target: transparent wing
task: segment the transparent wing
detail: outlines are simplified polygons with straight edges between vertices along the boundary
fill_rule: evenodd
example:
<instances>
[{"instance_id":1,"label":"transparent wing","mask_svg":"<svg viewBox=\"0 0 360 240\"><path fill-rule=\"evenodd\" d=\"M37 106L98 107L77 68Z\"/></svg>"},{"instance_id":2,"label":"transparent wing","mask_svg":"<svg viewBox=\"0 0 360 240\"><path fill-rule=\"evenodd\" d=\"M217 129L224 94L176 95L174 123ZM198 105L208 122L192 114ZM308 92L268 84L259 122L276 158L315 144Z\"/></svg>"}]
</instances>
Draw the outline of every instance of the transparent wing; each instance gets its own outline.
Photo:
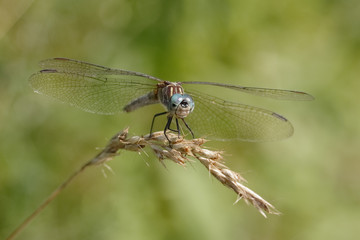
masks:
<instances>
[{"instance_id":1,"label":"transparent wing","mask_svg":"<svg viewBox=\"0 0 360 240\"><path fill-rule=\"evenodd\" d=\"M73 73L91 75L129 75L141 77L150 79L158 82L162 82L163 80L157 78L146 74L132 71L118 69L114 69L98 65L70 59L64 58L54 58L41 61L39 64L43 69L47 69L56 70L59 72Z\"/></svg>"},{"instance_id":2,"label":"transparent wing","mask_svg":"<svg viewBox=\"0 0 360 240\"><path fill-rule=\"evenodd\" d=\"M222 87L231 89L243 92L254 95L276 99L283 100L314 100L314 97L307 93L303 92L290 90L274 89L267 88L247 87L242 87L244 86L226 84L210 82L197 82L193 81L195 82L182 82L182 84L196 84L209 85Z\"/></svg>"},{"instance_id":3,"label":"transparent wing","mask_svg":"<svg viewBox=\"0 0 360 240\"><path fill-rule=\"evenodd\" d=\"M196 137L208 137L217 140L229 140L236 139L246 141L267 141L278 140L289 137L293 134L293 128L291 124L288 120L276 113L263 109L236 103L224 101L224 100L195 91L186 92L191 95L195 103L195 109L185 120L193 131Z\"/></svg>"},{"instance_id":4,"label":"transparent wing","mask_svg":"<svg viewBox=\"0 0 360 240\"><path fill-rule=\"evenodd\" d=\"M79 61L61 58L56 58L47 60L41 62L40 66L44 69L39 72L32 75L29 80L31 85L35 92L49 96L79 108L85 111L102 114L114 114L123 111L124 106L133 100L155 89L157 83L162 80L145 74L122 70L108 68Z\"/></svg>"}]
</instances>

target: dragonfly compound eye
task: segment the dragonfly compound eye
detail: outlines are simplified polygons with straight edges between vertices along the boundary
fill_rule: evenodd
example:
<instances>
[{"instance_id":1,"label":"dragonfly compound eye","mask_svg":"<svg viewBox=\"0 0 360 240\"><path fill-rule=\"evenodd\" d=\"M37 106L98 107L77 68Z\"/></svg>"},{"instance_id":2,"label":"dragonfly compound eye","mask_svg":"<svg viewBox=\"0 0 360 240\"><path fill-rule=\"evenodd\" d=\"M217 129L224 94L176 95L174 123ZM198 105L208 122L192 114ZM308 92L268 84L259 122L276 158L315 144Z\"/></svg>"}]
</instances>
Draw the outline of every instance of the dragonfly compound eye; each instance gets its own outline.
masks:
<instances>
[{"instance_id":1,"label":"dragonfly compound eye","mask_svg":"<svg viewBox=\"0 0 360 240\"><path fill-rule=\"evenodd\" d=\"M186 108L191 112L192 112L195 106L195 104L193 100L190 95L186 94L184 94L183 97L183 99L181 103L181 107Z\"/></svg>"},{"instance_id":2,"label":"dragonfly compound eye","mask_svg":"<svg viewBox=\"0 0 360 240\"><path fill-rule=\"evenodd\" d=\"M170 112L172 110L174 110L181 104L184 99L182 95L180 94L175 94L171 96L169 108Z\"/></svg>"}]
</instances>

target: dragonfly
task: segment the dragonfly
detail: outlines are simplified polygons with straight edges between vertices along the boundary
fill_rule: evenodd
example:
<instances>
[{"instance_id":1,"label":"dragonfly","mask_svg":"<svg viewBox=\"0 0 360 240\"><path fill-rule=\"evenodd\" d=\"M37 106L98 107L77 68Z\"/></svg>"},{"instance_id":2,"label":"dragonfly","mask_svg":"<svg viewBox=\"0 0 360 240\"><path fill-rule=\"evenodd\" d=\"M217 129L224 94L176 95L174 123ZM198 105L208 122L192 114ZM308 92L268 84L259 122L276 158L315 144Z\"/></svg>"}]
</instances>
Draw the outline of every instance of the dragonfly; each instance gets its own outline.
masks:
<instances>
[{"instance_id":1,"label":"dragonfly","mask_svg":"<svg viewBox=\"0 0 360 240\"><path fill-rule=\"evenodd\" d=\"M139 108L153 104L162 104L166 111L155 114L152 119L150 134L152 133L155 119L162 115L166 115L167 119L164 130L164 134L170 144L171 142L167 135L168 130L176 132L180 138L180 120L195 139L195 133L213 139L223 141L236 139L246 141L267 141L280 140L291 136L294 130L292 124L284 117L272 111L235 102L227 101L215 96L201 92L201 85L207 85L219 88L228 89L249 94L281 100L314 100L313 96L307 93L299 91L242 86L213 82L190 81L176 82L166 81L143 73L105 67L98 65L65 58L52 58L40 62L41 70L30 77L29 81L32 88L37 93L49 96L85 111L100 114L116 114L122 112L131 112ZM172 124L176 124L176 129L171 128Z\"/></svg>"}]
</instances>

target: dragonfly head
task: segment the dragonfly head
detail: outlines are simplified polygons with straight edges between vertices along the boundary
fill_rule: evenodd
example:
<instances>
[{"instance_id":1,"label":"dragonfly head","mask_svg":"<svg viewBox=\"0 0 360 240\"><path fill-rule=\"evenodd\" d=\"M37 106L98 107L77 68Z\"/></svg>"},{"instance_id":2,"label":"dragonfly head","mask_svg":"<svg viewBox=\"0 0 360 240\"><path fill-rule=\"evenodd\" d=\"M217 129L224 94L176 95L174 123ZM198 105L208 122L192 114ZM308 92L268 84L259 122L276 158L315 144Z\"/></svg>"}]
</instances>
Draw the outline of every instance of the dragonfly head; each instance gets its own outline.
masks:
<instances>
[{"instance_id":1,"label":"dragonfly head","mask_svg":"<svg viewBox=\"0 0 360 240\"><path fill-rule=\"evenodd\" d=\"M171 96L170 102L168 108L169 112L173 113L176 117L180 118L184 118L188 116L193 110L195 106L193 99L187 94L175 94Z\"/></svg>"}]
</instances>

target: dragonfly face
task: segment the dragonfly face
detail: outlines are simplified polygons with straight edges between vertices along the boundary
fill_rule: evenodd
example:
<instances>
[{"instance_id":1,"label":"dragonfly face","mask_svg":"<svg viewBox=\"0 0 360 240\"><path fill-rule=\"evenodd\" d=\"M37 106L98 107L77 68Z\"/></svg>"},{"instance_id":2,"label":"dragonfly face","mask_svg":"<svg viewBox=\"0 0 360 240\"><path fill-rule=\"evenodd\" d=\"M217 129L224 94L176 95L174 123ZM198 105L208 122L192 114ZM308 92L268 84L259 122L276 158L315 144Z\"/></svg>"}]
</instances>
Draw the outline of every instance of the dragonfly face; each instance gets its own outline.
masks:
<instances>
[{"instance_id":1,"label":"dragonfly face","mask_svg":"<svg viewBox=\"0 0 360 240\"><path fill-rule=\"evenodd\" d=\"M186 82L176 83L162 80L146 74L124 70L107 68L97 65L64 58L47 59L40 63L42 70L32 75L29 81L35 92L49 96L89 112L101 114L115 114L123 111L130 112L146 105L160 103L164 105L167 111L154 115L153 120L158 116L166 114L168 119L164 131L166 137L166 130L172 130L170 126L174 116L177 129L172 131L180 132L178 119L182 120L185 125L194 136L189 126L191 126L198 135L218 140L268 141L286 138L292 135L293 128L290 122L284 117L271 111L235 102L230 102L222 99L217 96L207 95L201 91L201 85L208 85L231 91L236 91L269 98L284 100L313 100L312 96L303 92L287 90L250 87L212 82ZM183 93L185 85L187 94ZM185 116L189 124L184 121ZM197 107L194 111L195 101Z\"/></svg>"},{"instance_id":2,"label":"dragonfly face","mask_svg":"<svg viewBox=\"0 0 360 240\"><path fill-rule=\"evenodd\" d=\"M182 119L186 117L194 110L195 104L191 97L187 94L174 94L171 98L169 103L168 108L169 113L174 113L176 117Z\"/></svg>"}]
</instances>

